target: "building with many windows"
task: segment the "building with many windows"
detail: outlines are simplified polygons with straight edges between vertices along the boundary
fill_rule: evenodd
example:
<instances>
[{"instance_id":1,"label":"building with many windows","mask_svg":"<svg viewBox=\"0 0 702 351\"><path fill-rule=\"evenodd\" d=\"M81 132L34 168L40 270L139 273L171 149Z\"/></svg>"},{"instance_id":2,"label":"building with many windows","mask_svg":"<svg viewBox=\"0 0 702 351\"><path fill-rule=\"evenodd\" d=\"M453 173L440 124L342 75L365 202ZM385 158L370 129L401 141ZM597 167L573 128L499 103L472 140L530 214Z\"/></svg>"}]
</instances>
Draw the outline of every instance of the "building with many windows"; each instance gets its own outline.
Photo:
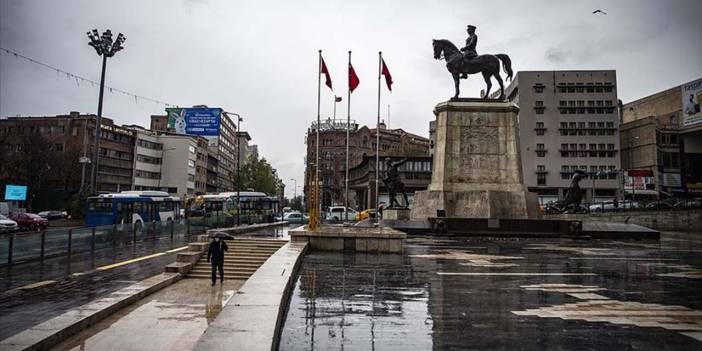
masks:
<instances>
[{"instance_id":1,"label":"building with many windows","mask_svg":"<svg viewBox=\"0 0 702 351\"><path fill-rule=\"evenodd\" d=\"M322 203L324 207L335 205L343 205L345 201L346 143L346 135L347 121L327 119L320 124L320 172ZM429 139L405 131L401 129L387 129L385 123L380 123L380 156L415 156L420 157L429 156ZM368 161L367 157L376 155L376 128L371 129L365 126L360 127L353 120L349 127L349 169L359 165L366 157L366 162L371 162L371 166L375 167L375 159ZM306 180L314 176L316 153L316 132L317 124L315 120L308 130L306 138L307 149L306 164ZM349 189L349 206L354 207L368 205L368 199L375 201L375 197ZM306 181L304 191L308 200L307 185ZM357 199L357 194L364 197Z\"/></svg>"},{"instance_id":2,"label":"building with many windows","mask_svg":"<svg viewBox=\"0 0 702 351\"><path fill-rule=\"evenodd\" d=\"M4 148L3 158L10 158L16 153L27 154L47 143L49 146L41 151L51 153L51 160L45 166L50 168L46 173L45 194L50 194L49 189L60 190L63 195L47 195L49 201L53 197L67 198L80 189L81 183L90 184L91 163L80 163L81 157L92 159L94 148L94 140L96 121L96 116L92 114L82 114L72 111L68 115L8 117L0 120L0 142ZM103 117L101 125L101 137L98 155L97 192L111 192L131 189L133 178L134 134L132 130L115 125L110 118Z\"/></svg>"},{"instance_id":3,"label":"building with many windows","mask_svg":"<svg viewBox=\"0 0 702 351\"><path fill-rule=\"evenodd\" d=\"M690 96L683 90L702 90L702 78L698 80L670 88L625 104L622 108L621 140L622 150L622 168L629 170L647 170L651 176L627 177L625 189L629 194L649 195L659 197L673 196L692 197L702 196L702 118L693 118L701 115L699 109L699 100L695 113L695 106L689 107Z\"/></svg>"},{"instance_id":4,"label":"building with many windows","mask_svg":"<svg viewBox=\"0 0 702 351\"><path fill-rule=\"evenodd\" d=\"M611 199L620 194L620 155L618 105L616 79L616 72L612 70L591 71L522 71L517 73L515 79L506 91L507 96L519 105L519 135L524 181L530 191L537 193L541 202L563 199L575 170L581 170L590 176L580 183L581 188L586 189L586 201Z\"/></svg>"}]
</instances>

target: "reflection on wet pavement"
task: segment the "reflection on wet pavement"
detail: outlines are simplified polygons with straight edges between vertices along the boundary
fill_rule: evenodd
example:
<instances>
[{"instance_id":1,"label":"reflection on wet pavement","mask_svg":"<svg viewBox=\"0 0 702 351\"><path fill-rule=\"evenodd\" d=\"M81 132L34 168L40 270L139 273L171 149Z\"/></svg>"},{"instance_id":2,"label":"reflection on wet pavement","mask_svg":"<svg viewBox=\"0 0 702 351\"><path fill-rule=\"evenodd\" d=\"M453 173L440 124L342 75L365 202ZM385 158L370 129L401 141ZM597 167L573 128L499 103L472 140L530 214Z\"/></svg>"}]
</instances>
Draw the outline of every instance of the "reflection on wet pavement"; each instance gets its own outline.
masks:
<instances>
[{"instance_id":1,"label":"reflection on wet pavement","mask_svg":"<svg viewBox=\"0 0 702 351\"><path fill-rule=\"evenodd\" d=\"M53 350L192 350L195 343L222 308L244 281L238 280L225 281L224 286L218 283L215 287L210 287L210 280L184 279L154 294L127 308L60 344Z\"/></svg>"},{"instance_id":2,"label":"reflection on wet pavement","mask_svg":"<svg viewBox=\"0 0 702 351\"><path fill-rule=\"evenodd\" d=\"M580 241L545 239L434 238L420 237L408 239L405 255L353 253L311 252L304 259L293 291L280 342L280 350L342 349L347 350L399 349L404 350L454 349L497 350L536 350L549 349L582 350L638 349L645 350L678 349L702 349L702 279L695 279L702 269L701 242L694 236L675 233L663 233L662 241Z\"/></svg>"}]
</instances>

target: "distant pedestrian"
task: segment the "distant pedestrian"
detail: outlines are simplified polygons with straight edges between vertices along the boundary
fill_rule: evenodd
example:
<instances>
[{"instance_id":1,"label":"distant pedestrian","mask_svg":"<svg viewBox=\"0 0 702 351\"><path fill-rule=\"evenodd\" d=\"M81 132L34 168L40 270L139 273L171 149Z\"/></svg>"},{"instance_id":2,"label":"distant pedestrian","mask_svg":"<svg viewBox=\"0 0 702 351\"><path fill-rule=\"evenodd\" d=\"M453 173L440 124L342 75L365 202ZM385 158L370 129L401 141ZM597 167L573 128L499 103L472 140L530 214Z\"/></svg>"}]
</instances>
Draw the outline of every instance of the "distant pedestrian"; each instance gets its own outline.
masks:
<instances>
[{"instance_id":1,"label":"distant pedestrian","mask_svg":"<svg viewBox=\"0 0 702 351\"><path fill-rule=\"evenodd\" d=\"M215 237L213 241L210 244L207 256L207 260L211 262L212 272L211 270L212 286L216 285L216 272L218 268L219 270L221 283L223 284L224 272L223 273L224 259L224 253L228 251L228 247L226 243L218 237Z\"/></svg>"}]
</instances>

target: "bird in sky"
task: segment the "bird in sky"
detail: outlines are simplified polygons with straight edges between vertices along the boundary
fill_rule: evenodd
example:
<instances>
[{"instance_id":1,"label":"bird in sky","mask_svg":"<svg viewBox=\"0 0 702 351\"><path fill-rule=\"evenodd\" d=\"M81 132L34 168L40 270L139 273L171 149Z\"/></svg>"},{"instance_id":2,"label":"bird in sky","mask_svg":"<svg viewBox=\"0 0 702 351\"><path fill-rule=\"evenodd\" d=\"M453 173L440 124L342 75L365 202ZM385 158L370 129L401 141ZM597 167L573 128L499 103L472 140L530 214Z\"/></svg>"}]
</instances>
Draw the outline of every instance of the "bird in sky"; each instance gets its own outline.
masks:
<instances>
[{"instance_id":1,"label":"bird in sky","mask_svg":"<svg viewBox=\"0 0 702 351\"><path fill-rule=\"evenodd\" d=\"M591 13L594 14L600 13L604 15L607 15L607 13L599 9L596 10Z\"/></svg>"}]
</instances>

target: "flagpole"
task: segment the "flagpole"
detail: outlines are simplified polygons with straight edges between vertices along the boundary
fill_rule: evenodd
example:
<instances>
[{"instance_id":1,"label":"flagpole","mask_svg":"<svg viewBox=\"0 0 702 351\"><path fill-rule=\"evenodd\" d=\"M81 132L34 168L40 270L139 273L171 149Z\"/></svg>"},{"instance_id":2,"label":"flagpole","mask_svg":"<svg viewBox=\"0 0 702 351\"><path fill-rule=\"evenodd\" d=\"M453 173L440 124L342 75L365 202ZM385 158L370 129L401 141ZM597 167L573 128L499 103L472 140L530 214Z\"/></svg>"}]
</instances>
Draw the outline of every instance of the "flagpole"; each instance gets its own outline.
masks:
<instances>
[{"instance_id":1,"label":"flagpole","mask_svg":"<svg viewBox=\"0 0 702 351\"><path fill-rule=\"evenodd\" d=\"M345 215L345 221L348 222L348 209L349 203L348 199L349 191L349 159L350 137L350 108L351 104L350 101L351 92L350 81L351 77L348 75L349 84L347 86L348 91L347 96L347 110L346 143L345 183L345 207L344 211ZM351 67L351 55L352 51L348 50L349 60L349 67Z\"/></svg>"},{"instance_id":2,"label":"flagpole","mask_svg":"<svg viewBox=\"0 0 702 351\"><path fill-rule=\"evenodd\" d=\"M334 106L333 115L333 119L336 120L336 102L337 104L336 98L337 98L335 94L334 96Z\"/></svg>"},{"instance_id":3,"label":"flagpole","mask_svg":"<svg viewBox=\"0 0 702 351\"><path fill-rule=\"evenodd\" d=\"M321 54L322 50L319 50L318 69L317 73L318 77L318 94L317 115L316 138L315 147L316 145L316 150L315 154L316 158L315 163L315 182L314 187L316 195L316 204L317 219L321 214L321 195L319 189L319 175L320 171L319 162L319 153L320 131L319 131L321 123L320 118L321 90L321 78L322 58Z\"/></svg>"},{"instance_id":4,"label":"flagpole","mask_svg":"<svg viewBox=\"0 0 702 351\"><path fill-rule=\"evenodd\" d=\"M376 208L379 213L379 181L380 165L379 160L380 140L379 136L380 132L380 108L381 86L381 80L382 58L382 51L379 51L378 89L377 113L376 136L376 177L375 177ZM379 224L379 215L377 215L376 218Z\"/></svg>"}]
</instances>

